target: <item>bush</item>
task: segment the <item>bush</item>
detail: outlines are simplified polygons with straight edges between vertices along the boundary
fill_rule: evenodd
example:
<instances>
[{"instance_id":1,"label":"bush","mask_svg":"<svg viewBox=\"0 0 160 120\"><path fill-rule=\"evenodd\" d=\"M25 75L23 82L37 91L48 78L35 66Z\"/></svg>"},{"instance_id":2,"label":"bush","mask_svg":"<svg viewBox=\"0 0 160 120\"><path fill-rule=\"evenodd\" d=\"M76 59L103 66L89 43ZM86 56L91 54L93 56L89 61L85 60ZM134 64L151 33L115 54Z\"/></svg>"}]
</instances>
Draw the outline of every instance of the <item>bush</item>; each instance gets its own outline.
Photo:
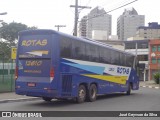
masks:
<instances>
[{"instance_id":1,"label":"bush","mask_svg":"<svg viewBox=\"0 0 160 120\"><path fill-rule=\"evenodd\" d=\"M154 76L154 80L156 84L159 84L160 74L160 73L155 73Z\"/></svg>"}]
</instances>

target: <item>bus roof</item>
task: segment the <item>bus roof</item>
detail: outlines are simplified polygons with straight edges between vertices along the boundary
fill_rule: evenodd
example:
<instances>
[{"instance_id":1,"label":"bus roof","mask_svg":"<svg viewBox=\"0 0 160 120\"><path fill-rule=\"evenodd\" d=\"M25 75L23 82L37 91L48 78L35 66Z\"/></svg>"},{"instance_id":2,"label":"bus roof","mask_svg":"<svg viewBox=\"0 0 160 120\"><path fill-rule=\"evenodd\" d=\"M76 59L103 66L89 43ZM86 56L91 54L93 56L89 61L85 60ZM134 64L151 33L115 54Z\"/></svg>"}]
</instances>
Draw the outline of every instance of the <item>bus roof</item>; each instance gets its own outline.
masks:
<instances>
[{"instance_id":1,"label":"bus roof","mask_svg":"<svg viewBox=\"0 0 160 120\"><path fill-rule=\"evenodd\" d=\"M127 52L114 48L110 45L99 41L87 38L82 38L74 36L67 34L57 31L49 29L37 29L35 30L24 30L19 32L19 35L27 35L34 34L32 35L37 34L55 34L63 36L70 38L73 38L80 41L86 42L92 44L93 44L104 47L109 48L109 49L117 51L123 53L128 54L134 56L136 55L128 52Z\"/></svg>"}]
</instances>

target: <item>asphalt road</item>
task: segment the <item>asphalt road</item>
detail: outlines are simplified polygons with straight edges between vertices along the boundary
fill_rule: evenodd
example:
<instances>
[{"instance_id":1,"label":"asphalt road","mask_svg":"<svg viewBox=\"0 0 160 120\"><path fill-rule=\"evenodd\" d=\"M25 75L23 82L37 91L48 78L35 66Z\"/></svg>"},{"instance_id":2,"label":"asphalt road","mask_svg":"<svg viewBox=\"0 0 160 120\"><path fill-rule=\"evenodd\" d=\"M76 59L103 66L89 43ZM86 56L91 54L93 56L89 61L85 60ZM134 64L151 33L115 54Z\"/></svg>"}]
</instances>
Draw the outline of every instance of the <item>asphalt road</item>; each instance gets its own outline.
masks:
<instances>
[{"instance_id":1,"label":"asphalt road","mask_svg":"<svg viewBox=\"0 0 160 120\"><path fill-rule=\"evenodd\" d=\"M52 102L46 102L42 100L33 101L17 102L6 103L0 104L0 111L160 111L160 91L159 89L147 88L140 88L140 90L136 91L132 91L132 94L129 96L125 95L121 93L118 93L110 95L99 96L97 100L94 102L86 102L81 104L77 104L73 102L67 101L57 101L53 100ZM152 119L153 120L159 120L160 118L141 118L140 120L144 120L148 119L148 120ZM106 119L101 117L102 118L94 118L91 120L98 119ZM127 120L131 118L129 118L120 118L123 120ZM88 120L89 118L82 117L81 120L87 119ZM57 120L61 120L64 119L64 118L57 118ZM120 119L118 118L109 118L115 120ZM70 118L65 118L67 120L70 120ZM76 118L71 118L71 120L73 120ZM136 118L136 120L139 120L139 119L140 118ZM78 120L81 118L77 118ZM48 117L46 120L49 119Z\"/></svg>"}]
</instances>

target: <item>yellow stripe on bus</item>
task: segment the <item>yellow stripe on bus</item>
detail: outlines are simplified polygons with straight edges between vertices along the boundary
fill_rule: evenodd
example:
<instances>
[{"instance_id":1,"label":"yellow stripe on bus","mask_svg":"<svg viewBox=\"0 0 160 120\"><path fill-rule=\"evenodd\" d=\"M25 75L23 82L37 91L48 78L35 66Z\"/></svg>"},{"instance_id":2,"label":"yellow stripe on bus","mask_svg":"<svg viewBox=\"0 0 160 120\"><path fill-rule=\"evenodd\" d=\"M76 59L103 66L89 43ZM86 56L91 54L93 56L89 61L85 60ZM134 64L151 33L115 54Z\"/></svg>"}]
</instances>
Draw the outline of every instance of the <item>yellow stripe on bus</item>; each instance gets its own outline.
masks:
<instances>
[{"instance_id":1,"label":"yellow stripe on bus","mask_svg":"<svg viewBox=\"0 0 160 120\"><path fill-rule=\"evenodd\" d=\"M31 51L34 52L40 52L40 53L48 55L48 52L50 51L47 51L43 50L45 51L39 50L35 51Z\"/></svg>"},{"instance_id":2,"label":"yellow stripe on bus","mask_svg":"<svg viewBox=\"0 0 160 120\"><path fill-rule=\"evenodd\" d=\"M127 78L129 77L125 76L115 76L101 75L97 75L87 74L83 74L83 76L85 76L98 79L103 80L110 82L112 82L120 84L126 84Z\"/></svg>"}]
</instances>

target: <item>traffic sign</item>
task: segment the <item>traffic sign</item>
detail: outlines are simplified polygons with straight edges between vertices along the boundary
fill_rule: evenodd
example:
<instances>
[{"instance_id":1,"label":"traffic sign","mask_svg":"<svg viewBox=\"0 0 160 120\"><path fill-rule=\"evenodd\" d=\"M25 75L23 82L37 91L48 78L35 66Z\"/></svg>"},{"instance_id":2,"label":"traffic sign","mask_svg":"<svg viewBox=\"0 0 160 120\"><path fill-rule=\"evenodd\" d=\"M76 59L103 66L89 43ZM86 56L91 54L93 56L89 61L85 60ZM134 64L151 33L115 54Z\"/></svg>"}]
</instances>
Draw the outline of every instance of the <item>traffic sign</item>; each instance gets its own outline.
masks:
<instances>
[{"instance_id":1,"label":"traffic sign","mask_svg":"<svg viewBox=\"0 0 160 120\"><path fill-rule=\"evenodd\" d=\"M12 47L11 50L11 59L15 60L16 59L17 49L18 48Z\"/></svg>"}]
</instances>

